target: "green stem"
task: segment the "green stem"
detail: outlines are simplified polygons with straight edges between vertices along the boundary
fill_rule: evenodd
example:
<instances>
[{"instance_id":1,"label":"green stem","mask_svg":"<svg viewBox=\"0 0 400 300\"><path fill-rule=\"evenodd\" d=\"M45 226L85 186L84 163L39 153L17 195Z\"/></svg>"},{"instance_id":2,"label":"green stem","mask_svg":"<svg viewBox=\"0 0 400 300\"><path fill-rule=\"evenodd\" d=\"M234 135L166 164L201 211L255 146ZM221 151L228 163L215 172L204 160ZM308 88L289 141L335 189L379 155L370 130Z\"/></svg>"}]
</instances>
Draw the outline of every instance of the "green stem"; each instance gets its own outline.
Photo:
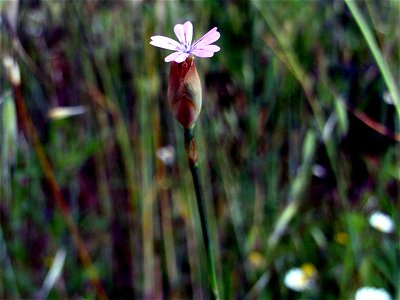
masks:
<instances>
[{"instance_id":1,"label":"green stem","mask_svg":"<svg viewBox=\"0 0 400 300\"><path fill-rule=\"evenodd\" d=\"M355 1L351 0L345 0L346 5L347 5L366 41L375 60L392 97L398 114L400 117L400 95L394 77L391 72L389 67L383 56L373 35L367 23L361 13Z\"/></svg>"},{"instance_id":2,"label":"green stem","mask_svg":"<svg viewBox=\"0 0 400 300\"><path fill-rule=\"evenodd\" d=\"M185 128L184 130L185 146L186 153L188 160L190 169L192 176L195 189L198 210L200 219L203 238L206 250L208 269L208 271L211 283L214 299L220 299L218 289L216 273L215 269L215 265L212 253L212 244L210 239L208 222L207 221L206 211L202 187L200 181L199 171L197 157L197 152L193 132L193 128L189 129Z\"/></svg>"}]
</instances>

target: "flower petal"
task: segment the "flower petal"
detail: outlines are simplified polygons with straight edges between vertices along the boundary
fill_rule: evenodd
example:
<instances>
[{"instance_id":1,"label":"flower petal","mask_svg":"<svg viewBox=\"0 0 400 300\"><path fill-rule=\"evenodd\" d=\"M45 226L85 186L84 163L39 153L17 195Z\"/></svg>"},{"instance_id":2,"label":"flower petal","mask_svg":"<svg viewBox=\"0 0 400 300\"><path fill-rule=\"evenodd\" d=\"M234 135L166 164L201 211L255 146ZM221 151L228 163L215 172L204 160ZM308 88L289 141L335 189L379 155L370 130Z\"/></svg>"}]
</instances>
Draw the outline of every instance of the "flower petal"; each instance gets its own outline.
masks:
<instances>
[{"instance_id":1,"label":"flower petal","mask_svg":"<svg viewBox=\"0 0 400 300\"><path fill-rule=\"evenodd\" d=\"M181 53L181 55L176 58L175 59L174 61L178 63L181 63L187 59L187 57L191 54L187 53Z\"/></svg>"},{"instance_id":2,"label":"flower petal","mask_svg":"<svg viewBox=\"0 0 400 300\"><path fill-rule=\"evenodd\" d=\"M159 36L153 36L152 35L150 44L154 46L170 50L179 50L181 45L176 41L170 38L163 36L157 35Z\"/></svg>"},{"instance_id":3,"label":"flower petal","mask_svg":"<svg viewBox=\"0 0 400 300\"><path fill-rule=\"evenodd\" d=\"M166 57L165 56L165 60L164 58L165 62L170 62L175 60L175 58L176 58L183 53L179 51L180 52L175 52L171 54Z\"/></svg>"},{"instance_id":4,"label":"flower petal","mask_svg":"<svg viewBox=\"0 0 400 300\"><path fill-rule=\"evenodd\" d=\"M174 27L174 32L178 39L181 44L185 44L185 36L184 25L180 24L176 24Z\"/></svg>"},{"instance_id":5,"label":"flower petal","mask_svg":"<svg viewBox=\"0 0 400 300\"><path fill-rule=\"evenodd\" d=\"M192 50L191 52L192 54L197 56L200 57L211 57L215 54L214 53L213 51L203 50Z\"/></svg>"},{"instance_id":6,"label":"flower petal","mask_svg":"<svg viewBox=\"0 0 400 300\"><path fill-rule=\"evenodd\" d=\"M191 52L193 52L195 50L204 50L209 51L216 52L220 51L220 47L216 45L206 45L201 47L200 48L197 44Z\"/></svg>"},{"instance_id":7,"label":"flower petal","mask_svg":"<svg viewBox=\"0 0 400 300\"><path fill-rule=\"evenodd\" d=\"M181 44L189 47L192 41L193 33L193 26L191 22L190 21L186 21L182 26L182 24L178 24L174 26L174 31L179 40Z\"/></svg>"},{"instance_id":8,"label":"flower petal","mask_svg":"<svg viewBox=\"0 0 400 300\"><path fill-rule=\"evenodd\" d=\"M197 48L202 46L209 45L216 41L220 38L220 34L217 30L217 27L215 27L209 31L198 40L193 43L193 47L195 47Z\"/></svg>"},{"instance_id":9,"label":"flower petal","mask_svg":"<svg viewBox=\"0 0 400 300\"><path fill-rule=\"evenodd\" d=\"M188 21L184 23L184 29L185 37L187 45L190 45L192 41L193 35L193 26L191 22L189 21Z\"/></svg>"},{"instance_id":10,"label":"flower petal","mask_svg":"<svg viewBox=\"0 0 400 300\"><path fill-rule=\"evenodd\" d=\"M186 53L178 51L171 54L164 58L165 62L169 62L174 61L178 63L180 63L184 61L189 55L190 54Z\"/></svg>"}]
</instances>

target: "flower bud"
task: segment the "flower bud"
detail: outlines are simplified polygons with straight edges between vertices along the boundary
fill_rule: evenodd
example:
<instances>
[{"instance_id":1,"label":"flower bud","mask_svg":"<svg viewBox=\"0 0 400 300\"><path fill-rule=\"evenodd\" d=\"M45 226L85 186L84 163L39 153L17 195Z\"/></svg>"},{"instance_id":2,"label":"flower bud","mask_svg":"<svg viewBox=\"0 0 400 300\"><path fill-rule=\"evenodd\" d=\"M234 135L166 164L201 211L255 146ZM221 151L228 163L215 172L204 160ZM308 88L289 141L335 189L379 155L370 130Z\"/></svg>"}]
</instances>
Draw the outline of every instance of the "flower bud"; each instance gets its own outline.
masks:
<instances>
[{"instance_id":1,"label":"flower bud","mask_svg":"<svg viewBox=\"0 0 400 300\"><path fill-rule=\"evenodd\" d=\"M168 99L170 108L174 116L184 128L192 128L199 115L201 108L202 100L201 83L196 68L194 58L193 56L189 56L184 62L180 63L173 61L171 64L168 91Z\"/></svg>"}]
</instances>

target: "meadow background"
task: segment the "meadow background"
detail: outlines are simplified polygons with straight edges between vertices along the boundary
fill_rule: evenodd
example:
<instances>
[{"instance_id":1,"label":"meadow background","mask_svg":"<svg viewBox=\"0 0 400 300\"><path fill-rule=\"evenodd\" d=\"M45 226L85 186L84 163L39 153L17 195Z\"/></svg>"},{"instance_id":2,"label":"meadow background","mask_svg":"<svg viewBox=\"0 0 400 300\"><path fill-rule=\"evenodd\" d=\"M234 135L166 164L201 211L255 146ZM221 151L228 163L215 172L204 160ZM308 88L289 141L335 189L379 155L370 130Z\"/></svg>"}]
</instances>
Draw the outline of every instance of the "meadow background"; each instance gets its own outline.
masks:
<instances>
[{"instance_id":1,"label":"meadow background","mask_svg":"<svg viewBox=\"0 0 400 300\"><path fill-rule=\"evenodd\" d=\"M352 299L357 289L363 286L384 288L396 299L400 298L399 188L400 174L400 104L395 102L400 80L400 1L353 1L365 22L363 29L369 31L385 64L380 65L348 6L342 1L212 1L1 1L1 59L0 144L1 160L0 213L0 297L7 299L92 299L107 296L111 299L210 299L205 257L191 177L184 152L183 131L167 109L166 100L169 65L162 60L171 52L150 46L150 36L160 34L174 38L173 25L192 20L195 40L216 25L222 36L216 43L222 50L209 59L195 59L203 87L203 108L195 128L201 176L212 235L220 292L223 299ZM311 284L304 292L293 291L285 283L285 273L294 268L302 268ZM368 217L376 210L386 213L395 221L395 232L385 233L370 226ZM20 70L20 84L11 76L17 65ZM395 81L381 75L389 72Z\"/></svg>"}]
</instances>

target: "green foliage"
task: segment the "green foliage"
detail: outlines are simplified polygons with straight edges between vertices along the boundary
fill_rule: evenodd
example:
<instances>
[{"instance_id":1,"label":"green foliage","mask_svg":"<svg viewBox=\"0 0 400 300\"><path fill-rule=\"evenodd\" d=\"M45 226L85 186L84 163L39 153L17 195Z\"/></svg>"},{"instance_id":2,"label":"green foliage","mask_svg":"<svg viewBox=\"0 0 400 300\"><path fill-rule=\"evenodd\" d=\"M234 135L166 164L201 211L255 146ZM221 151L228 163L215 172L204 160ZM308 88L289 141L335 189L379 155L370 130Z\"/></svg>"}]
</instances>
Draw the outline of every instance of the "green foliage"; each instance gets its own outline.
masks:
<instances>
[{"instance_id":1,"label":"green foliage","mask_svg":"<svg viewBox=\"0 0 400 300\"><path fill-rule=\"evenodd\" d=\"M173 25L189 19L194 23L194 39L216 25L221 33L219 52L209 59L195 58L203 86L203 109L195 128L201 180L203 185L221 299L352 299L357 289L363 286L383 287L394 297L400 293L399 205L400 177L398 98L400 38L397 24L399 8L391 1L242 1L20 1L18 9L17 42L6 26L1 27L1 61L7 55L14 55L21 70L21 94L63 196L109 299L139 298L206 299L210 294L206 263L191 180L185 155L182 130L171 116L166 103L169 66L162 60L169 52L150 46L150 36L160 34L173 37ZM32 137L19 114L15 89L7 83L6 73L0 72L0 146L1 158L0 219L0 298L34 298L39 291L59 248L67 250L62 274L49 293L49 298L97 298L90 269L80 259L80 252L52 191ZM291 268L305 268L311 263L316 269L311 290L296 293L285 285L285 276ZM370 226L368 218L374 210L385 212L395 221L395 232L385 233ZM49 118L49 110L61 106L84 106L84 113L63 119ZM176 159L167 165L158 158L157 150L171 145ZM396 105L384 102L384 94L390 94Z\"/></svg>"}]
</instances>

